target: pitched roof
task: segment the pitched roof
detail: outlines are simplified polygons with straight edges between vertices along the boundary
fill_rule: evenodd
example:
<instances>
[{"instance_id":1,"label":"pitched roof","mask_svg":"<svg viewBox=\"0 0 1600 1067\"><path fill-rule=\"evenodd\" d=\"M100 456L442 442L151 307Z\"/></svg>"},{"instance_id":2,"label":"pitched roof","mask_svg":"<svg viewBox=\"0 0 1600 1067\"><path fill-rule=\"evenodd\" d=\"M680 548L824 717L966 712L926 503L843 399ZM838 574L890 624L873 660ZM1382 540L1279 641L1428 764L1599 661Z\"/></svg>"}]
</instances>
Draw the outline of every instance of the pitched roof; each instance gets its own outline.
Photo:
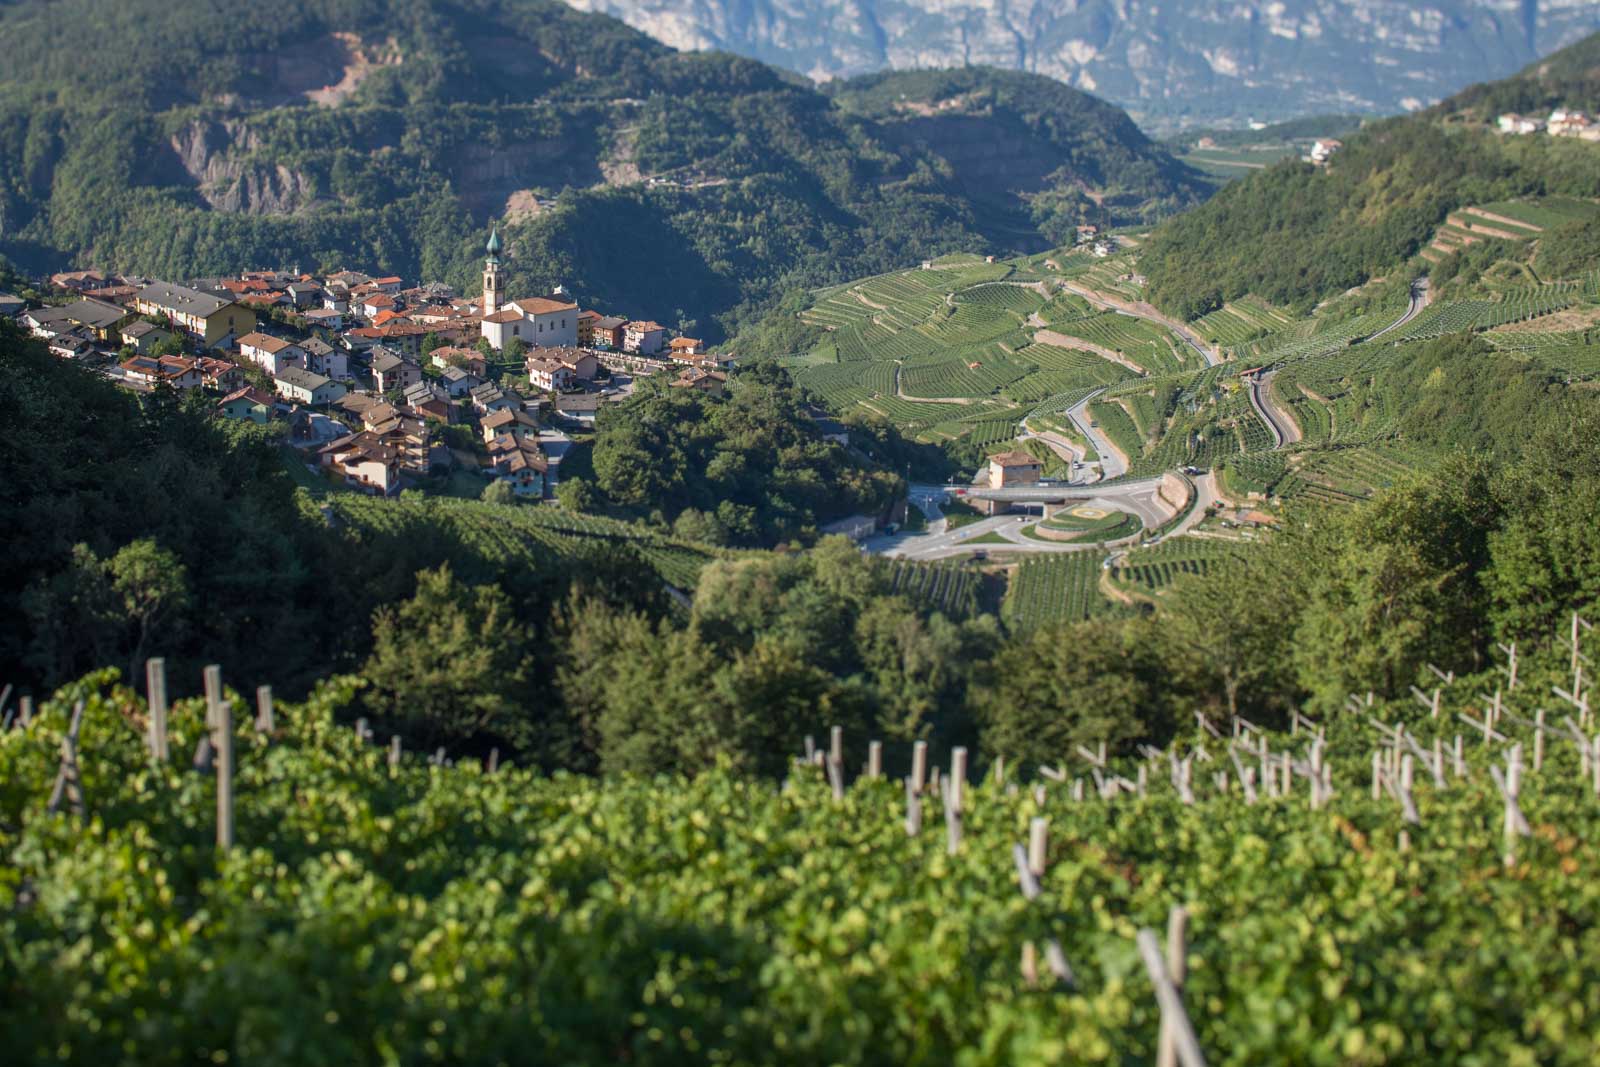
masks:
<instances>
[{"instance_id":1,"label":"pitched roof","mask_svg":"<svg viewBox=\"0 0 1600 1067\"><path fill-rule=\"evenodd\" d=\"M173 312L208 317L230 305L231 301L186 287L164 282L156 282L139 290L136 299Z\"/></svg>"},{"instance_id":2,"label":"pitched roof","mask_svg":"<svg viewBox=\"0 0 1600 1067\"><path fill-rule=\"evenodd\" d=\"M578 304L544 297L535 297L513 302L511 306L518 308L527 314L546 314L564 311L577 310Z\"/></svg>"},{"instance_id":3,"label":"pitched roof","mask_svg":"<svg viewBox=\"0 0 1600 1067\"><path fill-rule=\"evenodd\" d=\"M238 339L238 344L241 348L248 347L255 348L273 354L291 347L296 347L295 343L284 339L275 337L259 332L251 332Z\"/></svg>"},{"instance_id":4,"label":"pitched roof","mask_svg":"<svg viewBox=\"0 0 1600 1067\"><path fill-rule=\"evenodd\" d=\"M358 416L385 402L380 399L364 393L349 392L335 403L342 409Z\"/></svg>"},{"instance_id":5,"label":"pitched roof","mask_svg":"<svg viewBox=\"0 0 1600 1067\"><path fill-rule=\"evenodd\" d=\"M645 320L639 320L637 321L631 321L626 324L626 328L631 331L647 332L658 331L664 331L665 327L653 321Z\"/></svg>"},{"instance_id":6,"label":"pitched roof","mask_svg":"<svg viewBox=\"0 0 1600 1067\"><path fill-rule=\"evenodd\" d=\"M374 354L371 360L371 369L377 373L387 373L398 369L403 364L408 362L395 353L386 350Z\"/></svg>"},{"instance_id":7,"label":"pitched roof","mask_svg":"<svg viewBox=\"0 0 1600 1067\"><path fill-rule=\"evenodd\" d=\"M703 344L702 340L686 337L678 337L671 340L668 347L672 349L679 349L700 348Z\"/></svg>"},{"instance_id":8,"label":"pitched roof","mask_svg":"<svg viewBox=\"0 0 1600 1067\"><path fill-rule=\"evenodd\" d=\"M130 314L128 310L120 306L93 299L79 299L68 304L60 309L62 317L79 324L90 326L99 329L104 329L125 318Z\"/></svg>"},{"instance_id":9,"label":"pitched roof","mask_svg":"<svg viewBox=\"0 0 1600 1067\"><path fill-rule=\"evenodd\" d=\"M325 376L311 372L297 366L290 366L281 371L276 377L277 381L282 382L311 391L318 389L330 383L331 379Z\"/></svg>"},{"instance_id":10,"label":"pitched roof","mask_svg":"<svg viewBox=\"0 0 1600 1067\"><path fill-rule=\"evenodd\" d=\"M247 399L255 404L270 407L276 403L276 399L253 386L245 386L230 393L219 401L218 407L240 399Z\"/></svg>"},{"instance_id":11,"label":"pitched roof","mask_svg":"<svg viewBox=\"0 0 1600 1067\"><path fill-rule=\"evenodd\" d=\"M628 324L628 320L622 317L614 316L608 316L601 319L593 325L598 329L610 331L624 327Z\"/></svg>"},{"instance_id":12,"label":"pitched roof","mask_svg":"<svg viewBox=\"0 0 1600 1067\"><path fill-rule=\"evenodd\" d=\"M490 429L495 429L514 424L529 427L536 427L538 422L525 412L520 410L506 408L487 415L481 421L481 426Z\"/></svg>"}]
</instances>

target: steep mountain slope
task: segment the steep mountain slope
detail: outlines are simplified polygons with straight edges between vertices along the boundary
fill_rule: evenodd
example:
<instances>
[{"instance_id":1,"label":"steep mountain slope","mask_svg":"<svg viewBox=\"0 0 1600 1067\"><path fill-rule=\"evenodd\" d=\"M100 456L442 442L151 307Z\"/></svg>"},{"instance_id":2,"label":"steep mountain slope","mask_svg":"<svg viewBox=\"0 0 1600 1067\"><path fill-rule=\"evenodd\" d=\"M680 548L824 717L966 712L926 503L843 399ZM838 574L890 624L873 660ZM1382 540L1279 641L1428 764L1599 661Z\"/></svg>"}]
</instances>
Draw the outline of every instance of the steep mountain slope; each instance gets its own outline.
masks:
<instances>
[{"instance_id":1,"label":"steep mountain slope","mask_svg":"<svg viewBox=\"0 0 1600 1067\"><path fill-rule=\"evenodd\" d=\"M1374 124L1351 138L1325 169L1297 162L1284 163L1228 186L1204 206L1159 228L1142 251L1139 270L1148 278L1151 301L1170 312L1191 319L1248 293L1300 308L1398 269L1425 248L1453 210L1527 194L1600 198L1600 145L1570 137L1500 135L1489 123L1500 108L1514 105L1533 108L1559 103L1590 108L1600 103L1599 34L1506 81L1473 88L1421 114Z\"/></svg>"},{"instance_id":2,"label":"steep mountain slope","mask_svg":"<svg viewBox=\"0 0 1600 1067\"><path fill-rule=\"evenodd\" d=\"M947 164L954 186L984 219L1008 220L1018 234L1041 230L1050 244L1070 243L1075 225L1085 217L1102 221L1133 215L1147 218L1170 214L1199 201L1209 189L1198 174L1157 150L1121 109L1044 76L984 68L956 70L882 73L830 84L827 91L845 112L873 119L884 138L901 147L932 153Z\"/></svg>"},{"instance_id":3,"label":"steep mountain slope","mask_svg":"<svg viewBox=\"0 0 1600 1067\"><path fill-rule=\"evenodd\" d=\"M513 286L521 291L565 282L584 300L678 324L706 314L729 323L778 290L881 269L951 248L1024 248L1041 242L1032 226L971 209L950 166L926 149L886 134L872 118L848 112L795 76L732 55L681 55L607 17L582 14L552 0L295 0L267 9L223 9L200 1L25 0L0 7L0 38L31 42L0 69L0 253L36 269L75 261L177 277L256 265L353 266L443 279L473 291L483 230L490 217L507 221ZM1187 173L1109 107L1091 115L1080 107L1058 121L1095 123L1090 140L1136 138L1115 164L1090 171L1061 155L1040 188L1142 193L1111 204L1121 219L1154 217L1198 197Z\"/></svg>"},{"instance_id":4,"label":"steep mountain slope","mask_svg":"<svg viewBox=\"0 0 1600 1067\"><path fill-rule=\"evenodd\" d=\"M986 64L1038 72L1100 94L1127 108L1149 129L1202 120L1285 117L1321 111L1392 113L1426 105L1476 79L1503 75L1600 27L1600 8L1587 0L1290 0L1236 2L1180 0L786 0L572 0L575 7L610 13L676 47L729 49L821 78L879 70Z\"/></svg>"}]
</instances>

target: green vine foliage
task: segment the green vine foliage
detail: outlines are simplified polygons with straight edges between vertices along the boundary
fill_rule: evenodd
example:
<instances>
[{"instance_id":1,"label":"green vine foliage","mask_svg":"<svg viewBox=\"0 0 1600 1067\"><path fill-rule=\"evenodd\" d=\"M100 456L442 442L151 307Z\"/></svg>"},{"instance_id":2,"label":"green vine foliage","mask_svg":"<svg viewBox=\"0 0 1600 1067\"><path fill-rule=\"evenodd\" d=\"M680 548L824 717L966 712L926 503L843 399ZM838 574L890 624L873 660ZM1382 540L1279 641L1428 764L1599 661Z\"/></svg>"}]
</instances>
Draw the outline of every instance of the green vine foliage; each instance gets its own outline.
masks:
<instances>
[{"instance_id":1,"label":"green vine foliage","mask_svg":"<svg viewBox=\"0 0 1600 1067\"><path fill-rule=\"evenodd\" d=\"M1071 802L1068 785L1009 792L991 775L968 787L962 844L950 855L934 798L918 837L903 830L903 789L893 780L856 780L837 803L814 770L795 768L785 789L714 770L695 778L591 779L433 764L408 754L399 767L336 720L357 683L333 678L302 705L279 705L272 739L253 731L244 702L234 698L237 846L217 854L213 779L187 767L204 725L200 701L179 701L170 718L173 764L152 766L144 752L145 704L106 671L60 690L29 727L0 734L0 1024L15 1062L390 1064L465 1062L1127 1064L1153 1058L1159 1015L1132 937L1181 902L1191 910L1186 1004L1210 1063L1592 1064L1597 1054L1597 856L1600 810L1569 743L1552 742L1542 771L1524 775L1522 805L1533 830L1503 867L1500 804L1477 744L1469 744L1469 775L1438 790L1419 772L1409 849L1398 848L1399 805L1368 796L1365 757L1378 735L1362 722L1334 722L1329 733L1336 797L1313 812L1304 792L1247 805L1236 787L1220 795L1199 763L1194 807L1183 806L1155 763L1148 796ZM44 812L71 703L85 701L80 747L87 820ZM1038 813L1051 819L1049 862L1038 901L1021 897L1009 853ZM1076 975L1076 987L1027 984L1018 973L1023 942L1057 937ZM1270 738L1274 748L1302 750L1305 736Z\"/></svg>"}]
</instances>

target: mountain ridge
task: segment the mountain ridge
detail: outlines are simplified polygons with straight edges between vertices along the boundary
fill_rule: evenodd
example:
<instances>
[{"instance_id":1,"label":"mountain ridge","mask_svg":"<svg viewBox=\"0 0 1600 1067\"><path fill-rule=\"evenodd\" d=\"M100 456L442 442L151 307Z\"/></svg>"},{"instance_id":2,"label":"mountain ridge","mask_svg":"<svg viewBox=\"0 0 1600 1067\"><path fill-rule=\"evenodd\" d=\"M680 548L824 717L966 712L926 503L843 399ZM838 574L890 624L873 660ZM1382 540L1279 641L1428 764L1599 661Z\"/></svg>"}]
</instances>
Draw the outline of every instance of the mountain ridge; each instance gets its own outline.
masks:
<instances>
[{"instance_id":1,"label":"mountain ridge","mask_svg":"<svg viewBox=\"0 0 1600 1067\"><path fill-rule=\"evenodd\" d=\"M778 292L896 266L911 256L1047 244L1087 206L1082 193L1111 193L1118 221L1150 220L1197 201L1208 190L1107 104L1074 111L1091 143L1122 145L1122 174L1086 171L1092 152L1068 169L1060 130L1034 138L1033 149L1063 156L1030 194L1062 192L1038 222L1022 200L974 211L950 166L925 144L896 142L873 116L849 112L796 75L733 55L680 54L605 16L584 14L550 0L466 0L447 6L421 1L293 0L269 17L251 11L236 19L194 3L23 0L0 8L0 32L36 43L0 74L0 252L35 271L79 263L170 277L231 273L252 266L358 266L442 281L475 292L483 230L492 217L506 222L511 286L536 292L563 283L579 296L631 314L658 316L711 337ZM65 61L69 43L109 57L87 71ZM176 26L187 30L157 70L142 57L159 51ZM1082 95L1039 80L1040 92L1076 109Z\"/></svg>"},{"instance_id":2,"label":"mountain ridge","mask_svg":"<svg viewBox=\"0 0 1600 1067\"><path fill-rule=\"evenodd\" d=\"M610 13L679 48L726 48L823 79L881 70L985 64L1043 73L1126 106L1143 125L1164 132L1181 125L1224 119L1280 119L1321 111L1358 111L1381 114L1426 106L1474 80L1505 75L1599 27L1600 10L1573 0L1505 4L1494 0L1446 0L1420 5L1392 0L1299 0L1241 5L1217 2L1184 5L1160 0L1134 4L1058 0L1006 3L985 0L799 0L571 0L579 8Z\"/></svg>"}]
</instances>

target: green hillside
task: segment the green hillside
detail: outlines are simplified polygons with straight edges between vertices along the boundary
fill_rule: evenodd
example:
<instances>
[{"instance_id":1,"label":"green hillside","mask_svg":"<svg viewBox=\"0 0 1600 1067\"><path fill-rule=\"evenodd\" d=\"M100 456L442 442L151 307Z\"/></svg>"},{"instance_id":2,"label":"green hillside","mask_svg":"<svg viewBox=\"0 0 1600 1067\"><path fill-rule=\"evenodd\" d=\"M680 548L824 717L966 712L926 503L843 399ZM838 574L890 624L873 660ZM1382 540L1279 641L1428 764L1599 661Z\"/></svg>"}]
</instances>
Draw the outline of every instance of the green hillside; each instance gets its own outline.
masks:
<instances>
[{"instance_id":1,"label":"green hillside","mask_svg":"<svg viewBox=\"0 0 1600 1067\"><path fill-rule=\"evenodd\" d=\"M846 113L872 118L885 138L896 144L930 152L945 163L952 189L973 206L979 222L993 233L1001 247L1018 246L1033 234L1038 248L1071 241L1078 222L1152 221L1197 204L1210 190L1204 179L1148 140L1123 110L1045 76L971 66L959 70L887 72L827 83L827 91Z\"/></svg>"},{"instance_id":2,"label":"green hillside","mask_svg":"<svg viewBox=\"0 0 1600 1067\"><path fill-rule=\"evenodd\" d=\"M1022 227L966 202L958 175L940 157L837 105L795 76L727 55L679 55L614 21L543 0L469 0L460 4L302 0L269 9L230 9L197 2L24 1L0 6L0 35L31 46L12 50L0 75L0 253L40 271L76 262L175 278L264 266L379 268L475 290L483 230L491 217L506 220L512 290L538 291L563 282L585 301L710 333L786 288L886 269L904 258L960 248L1040 246L1039 230L1071 212L1054 208ZM1034 116L1069 132L1038 143L1052 158L1034 193L1084 189L1116 192L1112 213L1128 219L1194 201L1182 169L1105 105L1086 106L1073 95ZM1095 168L1059 144L1069 134L1095 146L1127 141L1123 154Z\"/></svg>"},{"instance_id":3,"label":"green hillside","mask_svg":"<svg viewBox=\"0 0 1600 1067\"><path fill-rule=\"evenodd\" d=\"M1158 228L1140 258L1140 269L1148 278L1151 301L1171 313L1192 319L1248 294L1303 309L1369 280L1408 270L1407 262L1427 248L1452 211L1472 205L1524 196L1600 197L1600 146L1569 137L1503 136L1488 127L1500 109L1518 106L1537 111L1553 102L1593 107L1592 55L1600 38L1592 38L1548 59L1536 69L1550 72L1469 90L1425 112L1372 125L1351 136L1326 169L1298 162L1282 163L1226 187L1205 205Z\"/></svg>"}]
</instances>

